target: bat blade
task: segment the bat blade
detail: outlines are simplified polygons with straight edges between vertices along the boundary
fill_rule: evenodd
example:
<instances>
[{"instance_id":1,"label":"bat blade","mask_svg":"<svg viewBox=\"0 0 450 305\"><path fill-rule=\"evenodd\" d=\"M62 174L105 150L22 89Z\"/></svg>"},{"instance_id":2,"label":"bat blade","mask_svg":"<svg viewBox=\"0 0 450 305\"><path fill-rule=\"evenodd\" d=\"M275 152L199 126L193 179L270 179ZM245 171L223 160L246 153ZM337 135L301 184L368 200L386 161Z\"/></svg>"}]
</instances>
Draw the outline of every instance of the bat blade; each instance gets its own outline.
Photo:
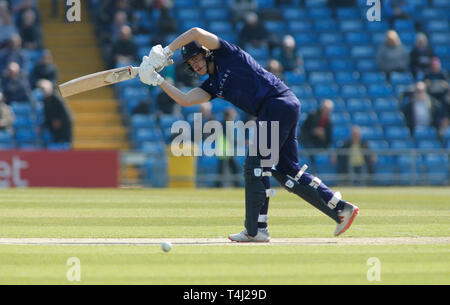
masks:
<instances>
[{"instance_id":1,"label":"bat blade","mask_svg":"<svg viewBox=\"0 0 450 305\"><path fill-rule=\"evenodd\" d=\"M127 67L123 67L99 72L83 76L69 81L62 84L58 86L59 91L62 97L67 97L87 91L110 85L127 80L133 79L137 76L139 72L139 68L128 66Z\"/></svg>"}]
</instances>

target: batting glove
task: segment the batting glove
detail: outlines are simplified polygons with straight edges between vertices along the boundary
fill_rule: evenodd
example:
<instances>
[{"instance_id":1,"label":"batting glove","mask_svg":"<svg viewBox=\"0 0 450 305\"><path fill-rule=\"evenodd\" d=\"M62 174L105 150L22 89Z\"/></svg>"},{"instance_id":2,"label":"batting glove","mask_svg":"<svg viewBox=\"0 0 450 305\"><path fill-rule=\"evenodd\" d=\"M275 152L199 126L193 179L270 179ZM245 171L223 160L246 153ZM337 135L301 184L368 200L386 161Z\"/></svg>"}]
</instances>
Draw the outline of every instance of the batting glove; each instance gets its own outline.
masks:
<instances>
[{"instance_id":1,"label":"batting glove","mask_svg":"<svg viewBox=\"0 0 450 305\"><path fill-rule=\"evenodd\" d=\"M149 60L149 57L145 56L144 56L143 60L139 68L139 75L141 82L145 83L145 84L153 86L157 86L164 82L164 78L156 72L154 68L151 64Z\"/></svg>"},{"instance_id":2,"label":"batting glove","mask_svg":"<svg viewBox=\"0 0 450 305\"><path fill-rule=\"evenodd\" d=\"M167 46L164 49L161 45L157 45L153 47L152 48L149 55L149 60L150 64L154 67L156 71L160 72L163 68L169 65L173 64L173 60L169 58L173 55L173 51L169 48L171 47Z\"/></svg>"}]
</instances>

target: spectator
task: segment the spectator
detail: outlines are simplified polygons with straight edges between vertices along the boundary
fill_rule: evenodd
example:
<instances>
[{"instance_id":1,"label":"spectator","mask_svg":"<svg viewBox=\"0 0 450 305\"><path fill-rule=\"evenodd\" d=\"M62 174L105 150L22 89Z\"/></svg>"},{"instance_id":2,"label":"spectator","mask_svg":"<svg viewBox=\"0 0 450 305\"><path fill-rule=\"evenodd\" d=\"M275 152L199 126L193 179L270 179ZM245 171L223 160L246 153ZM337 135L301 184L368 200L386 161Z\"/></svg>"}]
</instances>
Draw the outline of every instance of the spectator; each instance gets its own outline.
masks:
<instances>
[{"instance_id":1,"label":"spectator","mask_svg":"<svg viewBox=\"0 0 450 305\"><path fill-rule=\"evenodd\" d=\"M391 72L406 72L409 68L409 56L405 48L402 44L397 32L390 30L386 33L385 43L378 49L376 57L376 61L378 66L380 70L386 73L386 76L389 82Z\"/></svg>"},{"instance_id":2,"label":"spectator","mask_svg":"<svg viewBox=\"0 0 450 305\"><path fill-rule=\"evenodd\" d=\"M441 68L441 64L440 60L435 56L431 61L429 73L425 74L424 81L427 87L428 93L437 100L442 107L446 101L446 97L449 92L449 78L448 73Z\"/></svg>"},{"instance_id":3,"label":"spectator","mask_svg":"<svg viewBox=\"0 0 450 305\"><path fill-rule=\"evenodd\" d=\"M303 58L297 54L296 45L294 38L290 35L286 35L283 39L282 45L279 56L277 58L283 67L285 71L300 73L304 73L303 64Z\"/></svg>"},{"instance_id":4,"label":"spectator","mask_svg":"<svg viewBox=\"0 0 450 305\"><path fill-rule=\"evenodd\" d=\"M341 148L348 150L348 154L338 154L338 173L350 175L350 183L360 185L365 184L364 173L373 174L374 172L374 167L376 160L376 155L363 152L369 149L366 141L362 140L361 129L359 126L352 126L351 133L351 138L343 144Z\"/></svg>"},{"instance_id":5,"label":"spectator","mask_svg":"<svg viewBox=\"0 0 450 305\"><path fill-rule=\"evenodd\" d=\"M10 106L5 103L5 99L1 91L0 94L0 131L6 131L12 133L13 131L13 125L15 118L15 116Z\"/></svg>"},{"instance_id":6,"label":"spectator","mask_svg":"<svg viewBox=\"0 0 450 305\"><path fill-rule=\"evenodd\" d=\"M424 33L416 33L415 45L410 54L410 64L412 73L416 81L423 80L424 75L428 72L430 66L431 58L435 56L428 44L428 39Z\"/></svg>"},{"instance_id":7,"label":"spectator","mask_svg":"<svg viewBox=\"0 0 450 305\"><path fill-rule=\"evenodd\" d=\"M270 59L268 62L267 66L267 70L279 78L283 81L285 81L283 73L284 69L284 68L280 62L278 60L274 59Z\"/></svg>"},{"instance_id":8,"label":"spectator","mask_svg":"<svg viewBox=\"0 0 450 305\"><path fill-rule=\"evenodd\" d=\"M2 80L3 92L6 99L6 103L9 104L12 102L32 102L31 91L28 80L21 72L20 66L16 62L11 62L8 66L8 68Z\"/></svg>"},{"instance_id":9,"label":"spectator","mask_svg":"<svg viewBox=\"0 0 450 305\"><path fill-rule=\"evenodd\" d=\"M133 108L132 113L132 115L137 114L151 114L151 108L152 100L150 99L145 99L141 101L140 102L137 106Z\"/></svg>"},{"instance_id":10,"label":"spectator","mask_svg":"<svg viewBox=\"0 0 450 305\"><path fill-rule=\"evenodd\" d=\"M6 46L13 34L17 33L16 27L15 27L11 13L10 13L7 1L3 0L1 0L0 3L0 49L1 49Z\"/></svg>"},{"instance_id":11,"label":"spectator","mask_svg":"<svg viewBox=\"0 0 450 305\"><path fill-rule=\"evenodd\" d=\"M235 109L229 106L224 112L224 119L222 122L222 128L223 134L219 136L217 141L218 149L222 154L221 156L218 156L218 173L219 177L216 183L216 187L222 187L226 186L225 182L231 182L234 187L239 187L240 183L239 168L234 157L227 154L227 149L234 150L236 139L235 139L234 143L229 141L231 140L226 137L226 122L229 121L234 122L237 117L237 113Z\"/></svg>"},{"instance_id":12,"label":"spectator","mask_svg":"<svg viewBox=\"0 0 450 305\"><path fill-rule=\"evenodd\" d=\"M321 102L320 109L316 112L311 112L307 117L300 130L300 140L306 150L306 152L311 162L312 171L315 171L315 153L308 153L308 149L325 149L330 146L332 139L332 129L331 112L333 111L334 103L329 99L325 99Z\"/></svg>"},{"instance_id":13,"label":"spectator","mask_svg":"<svg viewBox=\"0 0 450 305\"><path fill-rule=\"evenodd\" d=\"M333 110L334 104L330 99L324 99L321 103L319 111L310 113L307 117L301 128L300 135L300 139L302 143L305 148L328 148L331 143L332 139L332 122L330 116Z\"/></svg>"},{"instance_id":14,"label":"spectator","mask_svg":"<svg viewBox=\"0 0 450 305\"><path fill-rule=\"evenodd\" d=\"M106 34L111 36L105 37L106 41L113 43L119 40L120 38L121 31L122 27L128 25L129 27L128 19L127 15L125 11L117 11L115 14L113 23L111 26L111 30Z\"/></svg>"},{"instance_id":15,"label":"spectator","mask_svg":"<svg viewBox=\"0 0 450 305\"><path fill-rule=\"evenodd\" d=\"M22 47L22 40L19 34L13 34L10 40L7 48L1 52L0 57L0 74L5 70L9 63L14 62L18 64L22 69L26 62L26 58L23 52Z\"/></svg>"},{"instance_id":16,"label":"spectator","mask_svg":"<svg viewBox=\"0 0 450 305\"><path fill-rule=\"evenodd\" d=\"M72 143L72 117L68 106L62 98L55 94L54 87L51 81L45 80L40 80L38 83L38 87L43 91L44 97L43 101L44 103L44 114L45 120L42 127L48 129L52 136L53 143Z\"/></svg>"},{"instance_id":17,"label":"spectator","mask_svg":"<svg viewBox=\"0 0 450 305\"><path fill-rule=\"evenodd\" d=\"M250 12L256 12L258 8L258 1L254 0L232 0L230 6L231 4L232 16L232 22L235 27L239 22L245 21L244 20L246 19L246 15Z\"/></svg>"},{"instance_id":18,"label":"spectator","mask_svg":"<svg viewBox=\"0 0 450 305\"><path fill-rule=\"evenodd\" d=\"M416 127L423 126L427 127L429 126L433 126L439 130L439 125L441 124L442 116L440 113L440 108L438 102L430 96L427 92L426 86L424 82L418 82L412 95L410 99L406 104L404 108L404 112L406 120L407 125L413 135Z\"/></svg>"},{"instance_id":19,"label":"spectator","mask_svg":"<svg viewBox=\"0 0 450 305\"><path fill-rule=\"evenodd\" d=\"M56 84L58 80L58 71L56 65L54 64L52 55L50 50L45 50L42 55L41 59L36 65L33 71L32 76L32 85L35 89L37 82L41 79L45 79L49 80L54 84Z\"/></svg>"},{"instance_id":20,"label":"spectator","mask_svg":"<svg viewBox=\"0 0 450 305\"><path fill-rule=\"evenodd\" d=\"M269 46L269 39L270 34L267 30L264 25L260 23L259 18L257 14L253 12L248 12L245 17L245 24L240 32L238 37L239 43L244 49L251 47L259 48L260 47L265 47Z\"/></svg>"},{"instance_id":21,"label":"spectator","mask_svg":"<svg viewBox=\"0 0 450 305\"><path fill-rule=\"evenodd\" d=\"M30 10L26 10L22 16L23 19L21 23L21 27L19 29L20 34L22 38L24 48L31 50L42 49L42 35L40 30L40 26L37 22L36 15L33 10L29 9Z\"/></svg>"},{"instance_id":22,"label":"spectator","mask_svg":"<svg viewBox=\"0 0 450 305\"><path fill-rule=\"evenodd\" d=\"M393 29L396 20L401 19L413 19L414 7L414 1L408 0L384 0L383 3L384 10L389 22L390 28ZM419 27L416 29L419 30Z\"/></svg>"},{"instance_id":23,"label":"spectator","mask_svg":"<svg viewBox=\"0 0 450 305\"><path fill-rule=\"evenodd\" d=\"M138 46L134 43L133 38L132 32L130 27L126 25L121 27L119 40L113 45L112 54L112 60L113 66L121 66L129 64L137 60L138 54Z\"/></svg>"},{"instance_id":24,"label":"spectator","mask_svg":"<svg viewBox=\"0 0 450 305\"><path fill-rule=\"evenodd\" d=\"M21 1L18 5L14 5L12 6L13 14L16 16L17 24L16 23L17 28L21 28L23 20L23 16L28 10L32 10L35 14L36 20L36 22L40 27L41 23L41 17L38 9L35 4L33 0L23 0L25 1Z\"/></svg>"},{"instance_id":25,"label":"spectator","mask_svg":"<svg viewBox=\"0 0 450 305\"><path fill-rule=\"evenodd\" d=\"M175 20L170 14L169 10L166 8L162 7L160 10L161 14L158 20L157 27L158 29L154 36L152 40L152 45L162 44L163 46L166 42L167 35L168 36L174 34L177 32L176 22Z\"/></svg>"}]
</instances>

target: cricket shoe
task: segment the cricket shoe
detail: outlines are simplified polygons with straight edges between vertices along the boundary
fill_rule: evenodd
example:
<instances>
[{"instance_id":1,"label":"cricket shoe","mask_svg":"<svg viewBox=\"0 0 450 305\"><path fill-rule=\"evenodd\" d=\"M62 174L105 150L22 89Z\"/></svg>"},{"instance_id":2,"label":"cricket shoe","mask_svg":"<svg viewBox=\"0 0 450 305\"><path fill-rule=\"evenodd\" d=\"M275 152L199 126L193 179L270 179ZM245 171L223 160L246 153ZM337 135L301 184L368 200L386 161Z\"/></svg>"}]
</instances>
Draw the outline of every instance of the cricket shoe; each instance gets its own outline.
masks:
<instances>
[{"instance_id":1,"label":"cricket shoe","mask_svg":"<svg viewBox=\"0 0 450 305\"><path fill-rule=\"evenodd\" d=\"M269 242L270 240L270 235L268 230L266 229L258 229L258 232L256 236L252 237L248 235L247 230L245 230L237 234L231 235L228 237L230 241L237 242Z\"/></svg>"},{"instance_id":2,"label":"cricket shoe","mask_svg":"<svg viewBox=\"0 0 450 305\"><path fill-rule=\"evenodd\" d=\"M334 233L335 236L338 236L344 233L351 225L353 221L358 214L359 212L359 208L351 203L347 203L344 208L340 212L339 210L338 215L340 219L340 223L338 224Z\"/></svg>"}]
</instances>

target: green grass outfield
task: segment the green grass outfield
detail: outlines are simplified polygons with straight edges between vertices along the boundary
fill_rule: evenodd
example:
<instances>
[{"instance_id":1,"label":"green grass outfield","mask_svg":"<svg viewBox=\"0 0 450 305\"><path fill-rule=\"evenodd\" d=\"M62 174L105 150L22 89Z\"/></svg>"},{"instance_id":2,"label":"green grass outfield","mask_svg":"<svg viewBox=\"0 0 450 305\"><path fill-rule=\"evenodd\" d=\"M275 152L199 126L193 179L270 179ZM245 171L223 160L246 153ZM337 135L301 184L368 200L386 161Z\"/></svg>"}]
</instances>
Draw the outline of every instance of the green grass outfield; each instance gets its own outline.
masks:
<instances>
[{"instance_id":1,"label":"green grass outfield","mask_svg":"<svg viewBox=\"0 0 450 305\"><path fill-rule=\"evenodd\" d=\"M71 284L66 276L68 270L67 259L77 257L81 264L81 284L345 284L450 284L450 188L416 188L340 188L345 199L359 205L360 213L351 229L344 234L344 238L364 239L387 237L425 239L429 237L447 237L446 242L422 244L384 244L358 243L345 245L332 243L243 245L237 244L175 244L171 252L163 253L158 244L134 245L0 245L0 284ZM0 239L11 238L23 239L32 238L161 238L225 239L228 234L238 232L243 229L244 206L242 189L116 189L98 190L76 189L0 189ZM273 240L289 238L331 238L336 224L296 196L278 188L277 195L271 200L269 224ZM366 276L372 265L368 264L369 258L376 258L380 261L381 281L370 282Z\"/></svg>"}]
</instances>

